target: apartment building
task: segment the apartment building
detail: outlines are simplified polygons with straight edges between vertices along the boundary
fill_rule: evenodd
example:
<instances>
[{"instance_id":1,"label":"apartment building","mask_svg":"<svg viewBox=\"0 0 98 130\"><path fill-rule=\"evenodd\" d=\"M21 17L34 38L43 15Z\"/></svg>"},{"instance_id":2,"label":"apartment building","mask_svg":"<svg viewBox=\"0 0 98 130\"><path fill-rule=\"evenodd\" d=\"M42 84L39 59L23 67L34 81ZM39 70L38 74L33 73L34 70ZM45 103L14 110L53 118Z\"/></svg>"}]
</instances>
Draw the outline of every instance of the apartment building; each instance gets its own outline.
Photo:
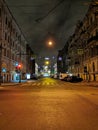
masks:
<instances>
[{"instance_id":1,"label":"apartment building","mask_svg":"<svg viewBox=\"0 0 98 130\"><path fill-rule=\"evenodd\" d=\"M68 48L69 52L68 54L71 58L70 64L72 64L69 67L71 72L76 75L78 75L84 79L84 80L93 81L98 81L98 3L94 2L90 5L90 6L87 13L84 18L83 21L79 21L77 25L74 33L73 36L72 40L69 47Z\"/></svg>"},{"instance_id":2,"label":"apartment building","mask_svg":"<svg viewBox=\"0 0 98 130\"><path fill-rule=\"evenodd\" d=\"M26 52L26 46L27 42L22 32L13 16L10 11L4 0L0 0L0 74L3 78L3 82L7 82L17 80L19 78L19 74L16 72L16 68L18 64L20 64L22 65L21 70L21 74L22 78L25 77L26 69L26 55L22 55L22 53Z\"/></svg>"},{"instance_id":3,"label":"apartment building","mask_svg":"<svg viewBox=\"0 0 98 130\"><path fill-rule=\"evenodd\" d=\"M58 74L62 73L66 73L68 70L68 63L67 61L68 57L67 58L68 51L68 47L70 38L65 45L63 49L58 51L57 62L57 72Z\"/></svg>"},{"instance_id":4,"label":"apartment building","mask_svg":"<svg viewBox=\"0 0 98 130\"><path fill-rule=\"evenodd\" d=\"M76 28L73 35L68 39L71 39L67 41L69 41L69 45L67 46L68 50L67 54L66 55L67 58L65 59L68 66L68 72L74 74L72 75L77 75L83 78L84 80L89 81L98 81L98 2L94 1L90 4L90 5L88 10L83 20L84 21L78 21L76 27ZM66 52L63 51L59 53L65 55Z\"/></svg>"},{"instance_id":5,"label":"apartment building","mask_svg":"<svg viewBox=\"0 0 98 130\"><path fill-rule=\"evenodd\" d=\"M27 74L31 76L33 74L35 74L35 55L31 48L29 44L27 44L26 47L26 62L27 60L26 65L26 70Z\"/></svg>"}]
</instances>

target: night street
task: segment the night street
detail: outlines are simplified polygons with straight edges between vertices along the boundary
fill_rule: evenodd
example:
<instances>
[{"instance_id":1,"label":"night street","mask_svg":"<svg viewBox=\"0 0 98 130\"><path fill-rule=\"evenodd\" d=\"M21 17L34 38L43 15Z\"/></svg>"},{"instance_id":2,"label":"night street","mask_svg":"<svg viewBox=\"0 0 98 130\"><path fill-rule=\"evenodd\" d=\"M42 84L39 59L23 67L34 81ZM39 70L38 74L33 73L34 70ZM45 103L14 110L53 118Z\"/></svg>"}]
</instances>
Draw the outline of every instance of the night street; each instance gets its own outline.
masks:
<instances>
[{"instance_id":1,"label":"night street","mask_svg":"<svg viewBox=\"0 0 98 130\"><path fill-rule=\"evenodd\" d=\"M79 83L71 83L58 80L50 78L41 78L43 79L35 80L29 80L28 82L13 86L1 86L0 89L0 130L98 130L98 87L90 86L86 86L83 82Z\"/></svg>"},{"instance_id":2,"label":"night street","mask_svg":"<svg viewBox=\"0 0 98 130\"><path fill-rule=\"evenodd\" d=\"M54 0L0 0L0 130L98 130L98 0Z\"/></svg>"}]
</instances>

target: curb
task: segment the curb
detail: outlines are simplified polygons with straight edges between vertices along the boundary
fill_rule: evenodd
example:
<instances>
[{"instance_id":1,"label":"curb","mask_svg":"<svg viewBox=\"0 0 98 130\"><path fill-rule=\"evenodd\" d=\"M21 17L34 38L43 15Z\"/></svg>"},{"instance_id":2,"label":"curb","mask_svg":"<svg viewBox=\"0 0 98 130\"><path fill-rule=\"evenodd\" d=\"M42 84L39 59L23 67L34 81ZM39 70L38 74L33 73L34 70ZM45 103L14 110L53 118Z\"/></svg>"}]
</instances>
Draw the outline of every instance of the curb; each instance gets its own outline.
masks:
<instances>
[{"instance_id":1,"label":"curb","mask_svg":"<svg viewBox=\"0 0 98 130\"><path fill-rule=\"evenodd\" d=\"M0 88L1 87L4 86L2 87L7 86L15 86L21 84L19 83L13 83L15 84L7 83L8 84L4 83L6 84L1 84Z\"/></svg>"},{"instance_id":2,"label":"curb","mask_svg":"<svg viewBox=\"0 0 98 130\"><path fill-rule=\"evenodd\" d=\"M80 83L84 84L88 86L91 86L98 87L98 82L82 82Z\"/></svg>"}]
</instances>

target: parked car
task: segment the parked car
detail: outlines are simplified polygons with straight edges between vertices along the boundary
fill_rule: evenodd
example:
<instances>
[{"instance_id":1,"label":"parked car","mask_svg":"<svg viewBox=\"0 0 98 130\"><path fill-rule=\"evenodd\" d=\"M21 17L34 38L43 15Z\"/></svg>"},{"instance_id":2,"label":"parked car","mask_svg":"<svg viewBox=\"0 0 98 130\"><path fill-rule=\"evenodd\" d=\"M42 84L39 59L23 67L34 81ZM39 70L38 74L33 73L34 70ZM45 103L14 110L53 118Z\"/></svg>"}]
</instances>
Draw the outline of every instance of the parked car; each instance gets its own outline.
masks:
<instances>
[{"instance_id":1,"label":"parked car","mask_svg":"<svg viewBox=\"0 0 98 130\"><path fill-rule=\"evenodd\" d=\"M60 79L62 80L63 79L69 75L66 73L60 73L59 78Z\"/></svg>"},{"instance_id":2,"label":"parked car","mask_svg":"<svg viewBox=\"0 0 98 130\"><path fill-rule=\"evenodd\" d=\"M83 79L77 76L69 76L67 79L68 82L79 82L83 81Z\"/></svg>"},{"instance_id":3,"label":"parked car","mask_svg":"<svg viewBox=\"0 0 98 130\"><path fill-rule=\"evenodd\" d=\"M38 78L36 74L32 74L30 79L34 80L38 80Z\"/></svg>"},{"instance_id":4,"label":"parked car","mask_svg":"<svg viewBox=\"0 0 98 130\"><path fill-rule=\"evenodd\" d=\"M62 79L60 80L64 81L68 81L69 76L67 76Z\"/></svg>"}]
</instances>

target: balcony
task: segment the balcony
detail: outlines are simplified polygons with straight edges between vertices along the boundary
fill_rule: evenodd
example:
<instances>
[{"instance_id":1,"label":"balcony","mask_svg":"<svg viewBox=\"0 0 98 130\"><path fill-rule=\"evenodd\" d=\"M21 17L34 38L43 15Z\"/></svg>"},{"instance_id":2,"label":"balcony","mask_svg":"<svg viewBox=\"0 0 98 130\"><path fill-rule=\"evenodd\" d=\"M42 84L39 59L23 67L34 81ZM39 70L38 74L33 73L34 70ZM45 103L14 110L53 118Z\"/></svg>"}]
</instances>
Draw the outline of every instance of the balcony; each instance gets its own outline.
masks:
<instances>
[{"instance_id":1,"label":"balcony","mask_svg":"<svg viewBox=\"0 0 98 130\"><path fill-rule=\"evenodd\" d=\"M95 29L97 26L98 28L98 20L95 20L94 23L93 21L91 25L89 25L88 30L88 32L94 31L92 30Z\"/></svg>"},{"instance_id":2,"label":"balcony","mask_svg":"<svg viewBox=\"0 0 98 130\"><path fill-rule=\"evenodd\" d=\"M94 36L88 39L87 44L88 44L93 41L98 41L98 35Z\"/></svg>"}]
</instances>

